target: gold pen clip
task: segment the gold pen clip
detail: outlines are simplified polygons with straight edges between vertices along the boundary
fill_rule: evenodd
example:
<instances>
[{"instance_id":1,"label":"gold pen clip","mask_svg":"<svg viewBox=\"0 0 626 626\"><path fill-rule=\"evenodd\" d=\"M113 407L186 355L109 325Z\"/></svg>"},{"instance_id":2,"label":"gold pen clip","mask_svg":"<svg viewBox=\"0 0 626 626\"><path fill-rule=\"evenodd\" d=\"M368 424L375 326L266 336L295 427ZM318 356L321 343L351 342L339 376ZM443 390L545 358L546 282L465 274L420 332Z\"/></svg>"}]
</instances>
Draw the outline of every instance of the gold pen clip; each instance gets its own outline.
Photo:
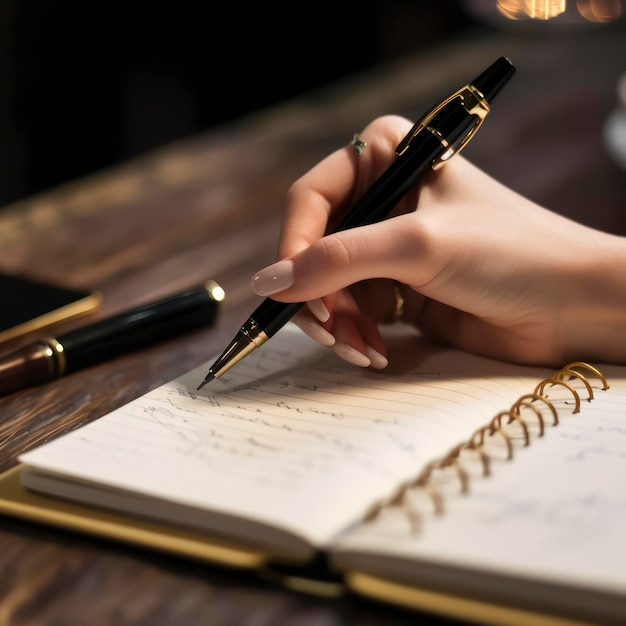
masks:
<instances>
[{"instance_id":1,"label":"gold pen clip","mask_svg":"<svg viewBox=\"0 0 626 626\"><path fill-rule=\"evenodd\" d=\"M435 159L431 165L432 169L436 170L443 166L453 155L459 153L471 140L483 122L490 109L489 104L481 92L472 85L468 84L446 98L417 122L399 144L395 151L398 156L404 153L416 136L423 130L427 130L436 136L446 149L440 156ZM435 128L429 125L435 116L458 98L469 115L474 115L474 122L465 135L453 144L449 144L446 138Z\"/></svg>"}]
</instances>

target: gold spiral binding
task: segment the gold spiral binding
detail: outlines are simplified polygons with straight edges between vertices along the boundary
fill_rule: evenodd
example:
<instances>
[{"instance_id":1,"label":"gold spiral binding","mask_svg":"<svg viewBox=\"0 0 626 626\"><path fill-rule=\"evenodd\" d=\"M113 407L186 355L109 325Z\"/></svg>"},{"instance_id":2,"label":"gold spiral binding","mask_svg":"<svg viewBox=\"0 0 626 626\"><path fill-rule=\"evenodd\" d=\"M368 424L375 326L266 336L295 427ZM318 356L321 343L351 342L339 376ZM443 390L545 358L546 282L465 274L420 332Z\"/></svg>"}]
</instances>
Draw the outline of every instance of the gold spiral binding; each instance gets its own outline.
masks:
<instances>
[{"instance_id":1,"label":"gold spiral binding","mask_svg":"<svg viewBox=\"0 0 626 626\"><path fill-rule=\"evenodd\" d=\"M486 438L498 434L504 443L506 452L505 460L513 460L515 449L514 438L509 431L513 423L517 424L521 430L524 447L531 445L531 424L525 416L531 415L538 431L536 436L543 437L546 431L546 412L552 419L552 426L559 426L559 415L554 401L550 400L546 389L557 385L566 389L571 395L574 402L573 415L581 411L581 393L575 385L582 385L587 395L585 399L589 402L594 399L593 388L585 374L590 372L600 380L602 390L608 390L609 386L605 377L597 368L585 362L577 361L567 364L550 377L539 382L533 392L520 396L509 408L498 413L486 424L475 431L468 439L454 446L449 452L425 465L415 479L400 487L391 499L382 503L372 511L368 519L373 519L387 506L400 506L406 516L412 533L418 532L422 527L423 515L413 502L411 494L418 490L422 490L432 504L432 512L437 516L445 513L444 496L435 479L435 475L442 470L453 469L459 479L461 495L470 492L470 474L460 458L466 452L477 454L481 464L483 477L491 476L491 457L486 450Z\"/></svg>"},{"instance_id":2,"label":"gold spiral binding","mask_svg":"<svg viewBox=\"0 0 626 626\"><path fill-rule=\"evenodd\" d=\"M522 407L527 408L535 414L539 428L539 436L543 436L545 429L545 422L541 410L531 403L538 399L544 403L544 408L548 408L550 410L553 417L553 425L558 425L558 414L554 405L543 396L534 392L532 393L526 394L517 399L510 409L517 414L521 414Z\"/></svg>"}]
</instances>

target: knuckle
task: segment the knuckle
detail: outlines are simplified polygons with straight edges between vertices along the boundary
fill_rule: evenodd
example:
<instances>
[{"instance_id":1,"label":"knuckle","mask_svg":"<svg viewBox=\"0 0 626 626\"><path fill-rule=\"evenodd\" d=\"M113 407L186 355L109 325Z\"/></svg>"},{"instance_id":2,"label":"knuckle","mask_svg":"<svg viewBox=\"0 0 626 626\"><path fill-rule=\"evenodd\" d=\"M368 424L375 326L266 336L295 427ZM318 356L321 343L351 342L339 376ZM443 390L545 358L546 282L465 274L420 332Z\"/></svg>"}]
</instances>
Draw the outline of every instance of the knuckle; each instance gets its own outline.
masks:
<instances>
[{"instance_id":1,"label":"knuckle","mask_svg":"<svg viewBox=\"0 0 626 626\"><path fill-rule=\"evenodd\" d=\"M322 240L323 254L326 261L327 268L330 272L334 268L348 266L352 264L353 257L346 239L353 239L349 235L340 237L334 236L328 236Z\"/></svg>"}]
</instances>

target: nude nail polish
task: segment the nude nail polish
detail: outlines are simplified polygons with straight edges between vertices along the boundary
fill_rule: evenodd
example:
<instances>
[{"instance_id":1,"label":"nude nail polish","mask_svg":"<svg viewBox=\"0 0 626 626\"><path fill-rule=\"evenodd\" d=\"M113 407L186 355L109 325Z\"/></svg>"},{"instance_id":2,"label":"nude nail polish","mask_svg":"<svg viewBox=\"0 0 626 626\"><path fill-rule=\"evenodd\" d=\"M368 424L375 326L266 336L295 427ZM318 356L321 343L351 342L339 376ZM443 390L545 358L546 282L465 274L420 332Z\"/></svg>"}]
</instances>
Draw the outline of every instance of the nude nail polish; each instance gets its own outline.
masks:
<instances>
[{"instance_id":1,"label":"nude nail polish","mask_svg":"<svg viewBox=\"0 0 626 626\"><path fill-rule=\"evenodd\" d=\"M388 359L382 354L375 350L370 346L366 344L365 347L365 352L367 356L370 360L370 366L375 369L383 369L387 367L388 363Z\"/></svg>"},{"instance_id":2,"label":"nude nail polish","mask_svg":"<svg viewBox=\"0 0 626 626\"><path fill-rule=\"evenodd\" d=\"M318 324L316 321L307 316L301 316L297 315L292 320L307 336L325 346L329 347L335 344L335 337Z\"/></svg>"},{"instance_id":3,"label":"nude nail polish","mask_svg":"<svg viewBox=\"0 0 626 626\"><path fill-rule=\"evenodd\" d=\"M348 344L342 341L336 341L332 348L339 357L352 364L362 367L368 367L370 364L370 359L364 354L358 351Z\"/></svg>"},{"instance_id":4,"label":"nude nail polish","mask_svg":"<svg viewBox=\"0 0 626 626\"><path fill-rule=\"evenodd\" d=\"M306 303L308 308L315 317L322 323L326 322L330 318L330 314L322 299L314 299Z\"/></svg>"},{"instance_id":5,"label":"nude nail polish","mask_svg":"<svg viewBox=\"0 0 626 626\"><path fill-rule=\"evenodd\" d=\"M258 295L263 296L268 296L277 293L286 289L292 285L294 280L293 271L293 261L288 260L284 260L273 264L261 270L254 275L251 281L252 290Z\"/></svg>"}]
</instances>

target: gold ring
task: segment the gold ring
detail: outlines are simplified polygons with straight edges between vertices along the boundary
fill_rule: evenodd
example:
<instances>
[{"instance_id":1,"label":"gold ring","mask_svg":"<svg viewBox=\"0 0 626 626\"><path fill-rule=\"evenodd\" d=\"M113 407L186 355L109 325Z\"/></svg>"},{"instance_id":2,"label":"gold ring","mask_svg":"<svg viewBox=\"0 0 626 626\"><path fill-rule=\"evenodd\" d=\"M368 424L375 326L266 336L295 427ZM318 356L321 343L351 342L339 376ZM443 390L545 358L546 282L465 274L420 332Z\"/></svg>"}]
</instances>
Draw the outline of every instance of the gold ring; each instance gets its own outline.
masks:
<instances>
[{"instance_id":1,"label":"gold ring","mask_svg":"<svg viewBox=\"0 0 626 626\"><path fill-rule=\"evenodd\" d=\"M357 156L362 156L364 150L367 145L367 143L361 139L358 133L355 133L352 138L351 144Z\"/></svg>"},{"instance_id":2,"label":"gold ring","mask_svg":"<svg viewBox=\"0 0 626 626\"><path fill-rule=\"evenodd\" d=\"M401 292L399 285L395 285L394 290L395 298L396 300L394 313L393 317L393 321L397 321L402 319L404 314L404 310L405 300Z\"/></svg>"}]
</instances>

